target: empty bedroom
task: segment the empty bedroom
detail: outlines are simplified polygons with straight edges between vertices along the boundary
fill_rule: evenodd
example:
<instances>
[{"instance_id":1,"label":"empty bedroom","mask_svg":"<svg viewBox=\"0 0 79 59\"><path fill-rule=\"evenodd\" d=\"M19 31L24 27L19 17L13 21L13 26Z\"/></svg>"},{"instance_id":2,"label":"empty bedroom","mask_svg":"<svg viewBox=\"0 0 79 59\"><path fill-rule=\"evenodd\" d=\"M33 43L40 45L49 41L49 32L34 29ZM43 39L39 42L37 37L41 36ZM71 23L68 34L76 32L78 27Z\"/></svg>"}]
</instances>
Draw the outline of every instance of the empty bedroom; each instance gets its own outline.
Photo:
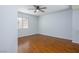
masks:
<instances>
[{"instance_id":1,"label":"empty bedroom","mask_svg":"<svg viewBox=\"0 0 79 59\"><path fill-rule=\"evenodd\" d=\"M79 5L0 5L0 25L1 23L0 28L1 28L0 31L0 52L5 53L79 53Z\"/></svg>"},{"instance_id":2,"label":"empty bedroom","mask_svg":"<svg viewBox=\"0 0 79 59\"><path fill-rule=\"evenodd\" d=\"M79 52L79 44L78 44L72 41L75 41L79 42L78 38L76 38L76 40L73 39L75 39L74 36L72 36L76 34L73 34L74 30L71 30L74 28L71 26L77 25L74 22L74 17L76 16L73 16L75 13L74 14L75 10L77 11L75 7L77 6L61 5L25 5L23 6L17 6L18 14L18 38L19 36L18 41L18 52L26 52L26 53L28 52L33 53L31 52L36 53L45 53L49 52L47 53L52 52L50 53L55 52ZM78 13L77 15L79 15ZM74 25L72 24L74 23Z\"/></svg>"}]
</instances>

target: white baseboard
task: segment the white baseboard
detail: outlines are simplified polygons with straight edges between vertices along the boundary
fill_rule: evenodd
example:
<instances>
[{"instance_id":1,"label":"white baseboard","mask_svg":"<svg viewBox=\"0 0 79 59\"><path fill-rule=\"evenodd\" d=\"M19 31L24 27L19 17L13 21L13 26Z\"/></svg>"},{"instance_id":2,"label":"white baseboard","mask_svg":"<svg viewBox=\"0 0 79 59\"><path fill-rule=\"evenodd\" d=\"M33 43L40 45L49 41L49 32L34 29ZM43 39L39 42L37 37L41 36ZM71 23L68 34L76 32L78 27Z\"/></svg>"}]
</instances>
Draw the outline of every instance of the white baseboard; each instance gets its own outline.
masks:
<instances>
[{"instance_id":1,"label":"white baseboard","mask_svg":"<svg viewBox=\"0 0 79 59\"><path fill-rule=\"evenodd\" d=\"M31 34L20 36L18 37L21 37L33 35L38 34L45 35L53 37L65 39L71 40L73 39L69 38L59 36L55 36L42 33L31 33ZM73 42L74 42L74 41L73 40ZM78 43L79 43L79 42L78 41Z\"/></svg>"},{"instance_id":2,"label":"white baseboard","mask_svg":"<svg viewBox=\"0 0 79 59\"><path fill-rule=\"evenodd\" d=\"M25 35L21 35L18 37L21 37L33 35L38 34L36 33L30 33L32 34Z\"/></svg>"},{"instance_id":3,"label":"white baseboard","mask_svg":"<svg viewBox=\"0 0 79 59\"><path fill-rule=\"evenodd\" d=\"M40 34L49 36L59 38L71 40L73 39L69 38L59 36L55 36L42 33L40 33Z\"/></svg>"},{"instance_id":4,"label":"white baseboard","mask_svg":"<svg viewBox=\"0 0 79 59\"><path fill-rule=\"evenodd\" d=\"M79 45L79 42L77 41L71 41L74 43L78 43Z\"/></svg>"}]
</instances>

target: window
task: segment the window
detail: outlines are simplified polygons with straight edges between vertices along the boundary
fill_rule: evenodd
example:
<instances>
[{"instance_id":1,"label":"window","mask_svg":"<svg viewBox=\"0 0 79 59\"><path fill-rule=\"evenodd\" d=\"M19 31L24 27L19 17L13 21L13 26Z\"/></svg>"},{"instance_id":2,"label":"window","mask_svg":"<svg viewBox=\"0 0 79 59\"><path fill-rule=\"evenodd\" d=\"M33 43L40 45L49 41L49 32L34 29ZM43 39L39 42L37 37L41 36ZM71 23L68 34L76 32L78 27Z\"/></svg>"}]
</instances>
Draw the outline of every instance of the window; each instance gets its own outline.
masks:
<instances>
[{"instance_id":1,"label":"window","mask_svg":"<svg viewBox=\"0 0 79 59\"><path fill-rule=\"evenodd\" d=\"M24 17L18 17L18 28L21 29L27 29L28 27L28 18Z\"/></svg>"}]
</instances>

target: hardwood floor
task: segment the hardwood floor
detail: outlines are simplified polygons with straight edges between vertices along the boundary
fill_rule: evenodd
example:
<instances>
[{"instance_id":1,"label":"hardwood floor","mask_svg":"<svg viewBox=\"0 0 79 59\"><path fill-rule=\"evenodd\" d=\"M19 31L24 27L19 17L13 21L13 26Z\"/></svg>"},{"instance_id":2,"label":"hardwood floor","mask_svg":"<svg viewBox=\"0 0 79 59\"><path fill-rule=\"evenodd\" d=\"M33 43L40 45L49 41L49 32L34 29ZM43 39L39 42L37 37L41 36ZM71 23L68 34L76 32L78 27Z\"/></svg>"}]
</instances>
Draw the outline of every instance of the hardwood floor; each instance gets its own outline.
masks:
<instances>
[{"instance_id":1,"label":"hardwood floor","mask_svg":"<svg viewBox=\"0 0 79 59\"><path fill-rule=\"evenodd\" d=\"M38 35L34 35L22 37L18 39L18 52L21 53L54 53L52 52L57 53L76 53L77 52L78 54L79 50L79 44L73 43L72 42L71 40L70 40L59 38L47 36L46 35L36 34Z\"/></svg>"}]
</instances>

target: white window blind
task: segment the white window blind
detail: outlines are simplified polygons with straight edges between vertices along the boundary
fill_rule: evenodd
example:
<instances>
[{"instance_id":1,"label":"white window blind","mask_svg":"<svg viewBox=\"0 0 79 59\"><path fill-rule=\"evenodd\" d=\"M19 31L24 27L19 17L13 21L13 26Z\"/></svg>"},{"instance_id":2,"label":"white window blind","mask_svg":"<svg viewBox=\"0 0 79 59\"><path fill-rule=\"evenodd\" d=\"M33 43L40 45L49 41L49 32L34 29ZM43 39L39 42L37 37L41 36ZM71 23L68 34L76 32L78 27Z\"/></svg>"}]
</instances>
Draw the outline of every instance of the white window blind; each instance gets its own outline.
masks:
<instances>
[{"instance_id":1,"label":"white window blind","mask_svg":"<svg viewBox=\"0 0 79 59\"><path fill-rule=\"evenodd\" d=\"M28 27L28 18L26 17L18 17L18 28L21 29L27 29Z\"/></svg>"}]
</instances>

